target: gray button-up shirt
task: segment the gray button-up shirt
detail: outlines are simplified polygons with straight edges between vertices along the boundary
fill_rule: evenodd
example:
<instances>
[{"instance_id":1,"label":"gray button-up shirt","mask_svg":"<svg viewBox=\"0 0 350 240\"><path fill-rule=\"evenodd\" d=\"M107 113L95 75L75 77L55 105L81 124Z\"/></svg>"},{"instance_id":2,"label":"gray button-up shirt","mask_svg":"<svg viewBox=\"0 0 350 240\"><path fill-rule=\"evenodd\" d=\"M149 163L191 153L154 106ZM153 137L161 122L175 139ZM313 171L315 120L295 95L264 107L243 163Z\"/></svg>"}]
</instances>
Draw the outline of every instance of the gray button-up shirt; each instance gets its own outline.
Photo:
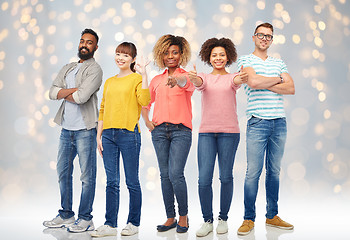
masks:
<instances>
[{"instance_id":1,"label":"gray button-up shirt","mask_svg":"<svg viewBox=\"0 0 350 240\"><path fill-rule=\"evenodd\" d=\"M102 76L103 74L100 65L96 62L94 58L89 59L84 61L81 67L76 75L75 81L75 85L78 90L72 94L74 101L79 105L83 118L85 125L88 130L96 127L98 119L98 104L97 93L102 83ZM58 100L57 95L60 90L67 88L65 78L69 72L73 70L77 66L78 62L74 62L66 65L61 69L56 78L53 82L49 92L49 98L52 100ZM57 124L61 125L63 117L64 107L64 101L60 107L58 111L54 120Z\"/></svg>"}]
</instances>

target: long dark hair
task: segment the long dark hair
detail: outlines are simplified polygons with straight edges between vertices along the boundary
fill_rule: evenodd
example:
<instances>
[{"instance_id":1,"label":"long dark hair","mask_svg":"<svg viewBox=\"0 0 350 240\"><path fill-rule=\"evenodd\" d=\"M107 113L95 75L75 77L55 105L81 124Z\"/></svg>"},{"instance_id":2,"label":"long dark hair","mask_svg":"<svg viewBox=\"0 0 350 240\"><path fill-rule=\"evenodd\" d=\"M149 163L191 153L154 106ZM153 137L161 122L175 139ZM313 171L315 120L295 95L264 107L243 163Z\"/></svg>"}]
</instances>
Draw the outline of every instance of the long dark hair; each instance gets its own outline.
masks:
<instances>
[{"instance_id":1,"label":"long dark hair","mask_svg":"<svg viewBox=\"0 0 350 240\"><path fill-rule=\"evenodd\" d=\"M118 53L122 53L130 55L133 59L137 56L137 51L136 47L133 43L129 42L124 42L120 44L119 44L116 49L115 52ZM135 72L135 62L134 62L130 65L130 69L134 72Z\"/></svg>"}]
</instances>

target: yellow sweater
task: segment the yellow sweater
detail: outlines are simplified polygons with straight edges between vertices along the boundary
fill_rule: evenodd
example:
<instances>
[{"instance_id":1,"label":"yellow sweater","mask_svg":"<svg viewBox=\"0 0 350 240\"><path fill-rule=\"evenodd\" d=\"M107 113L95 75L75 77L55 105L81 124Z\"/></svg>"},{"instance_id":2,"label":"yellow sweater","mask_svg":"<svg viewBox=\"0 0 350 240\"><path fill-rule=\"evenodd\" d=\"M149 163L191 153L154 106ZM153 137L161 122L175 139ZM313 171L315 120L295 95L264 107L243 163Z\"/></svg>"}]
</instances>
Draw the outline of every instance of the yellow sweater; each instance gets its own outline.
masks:
<instances>
[{"instance_id":1,"label":"yellow sweater","mask_svg":"<svg viewBox=\"0 0 350 240\"><path fill-rule=\"evenodd\" d=\"M118 75L112 77L106 80L103 92L103 96L99 113L99 120L103 120L103 129L115 128L126 129L130 131L133 131L139 120L142 106L147 106L150 101L150 96L149 89L142 89L142 78L140 74L136 73L133 73L119 79Z\"/></svg>"}]
</instances>

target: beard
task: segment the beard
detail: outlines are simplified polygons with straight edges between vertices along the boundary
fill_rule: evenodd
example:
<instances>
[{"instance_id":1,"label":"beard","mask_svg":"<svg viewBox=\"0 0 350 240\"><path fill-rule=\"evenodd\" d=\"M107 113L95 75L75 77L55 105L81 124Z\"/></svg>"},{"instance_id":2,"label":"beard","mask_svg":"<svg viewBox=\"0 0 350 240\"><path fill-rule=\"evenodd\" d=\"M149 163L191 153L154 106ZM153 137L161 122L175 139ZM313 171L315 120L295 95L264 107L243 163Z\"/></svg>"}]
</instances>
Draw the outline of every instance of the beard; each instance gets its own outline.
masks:
<instances>
[{"instance_id":1,"label":"beard","mask_svg":"<svg viewBox=\"0 0 350 240\"><path fill-rule=\"evenodd\" d=\"M269 49L270 46L267 42L263 47L261 43L256 43L255 45L260 51L264 51L268 49Z\"/></svg>"},{"instance_id":2,"label":"beard","mask_svg":"<svg viewBox=\"0 0 350 240\"><path fill-rule=\"evenodd\" d=\"M88 48L84 47L81 47L78 52L78 57L82 60L86 60L92 58L94 56L94 52L97 50L95 48L91 53ZM84 49L88 52L86 53L82 53L83 48Z\"/></svg>"}]
</instances>

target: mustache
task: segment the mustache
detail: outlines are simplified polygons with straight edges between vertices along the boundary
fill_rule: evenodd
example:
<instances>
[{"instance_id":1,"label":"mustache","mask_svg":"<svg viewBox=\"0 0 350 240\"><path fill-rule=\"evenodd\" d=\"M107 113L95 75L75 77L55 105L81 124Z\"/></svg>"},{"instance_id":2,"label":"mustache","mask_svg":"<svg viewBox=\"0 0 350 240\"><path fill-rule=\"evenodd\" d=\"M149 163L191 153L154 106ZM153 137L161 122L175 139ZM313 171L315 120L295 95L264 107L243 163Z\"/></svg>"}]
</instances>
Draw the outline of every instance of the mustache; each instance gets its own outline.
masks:
<instances>
[{"instance_id":1,"label":"mustache","mask_svg":"<svg viewBox=\"0 0 350 240\"><path fill-rule=\"evenodd\" d=\"M79 48L79 52L80 51L84 49L88 52L90 52L88 48L84 47L80 47L82 48Z\"/></svg>"}]
</instances>

